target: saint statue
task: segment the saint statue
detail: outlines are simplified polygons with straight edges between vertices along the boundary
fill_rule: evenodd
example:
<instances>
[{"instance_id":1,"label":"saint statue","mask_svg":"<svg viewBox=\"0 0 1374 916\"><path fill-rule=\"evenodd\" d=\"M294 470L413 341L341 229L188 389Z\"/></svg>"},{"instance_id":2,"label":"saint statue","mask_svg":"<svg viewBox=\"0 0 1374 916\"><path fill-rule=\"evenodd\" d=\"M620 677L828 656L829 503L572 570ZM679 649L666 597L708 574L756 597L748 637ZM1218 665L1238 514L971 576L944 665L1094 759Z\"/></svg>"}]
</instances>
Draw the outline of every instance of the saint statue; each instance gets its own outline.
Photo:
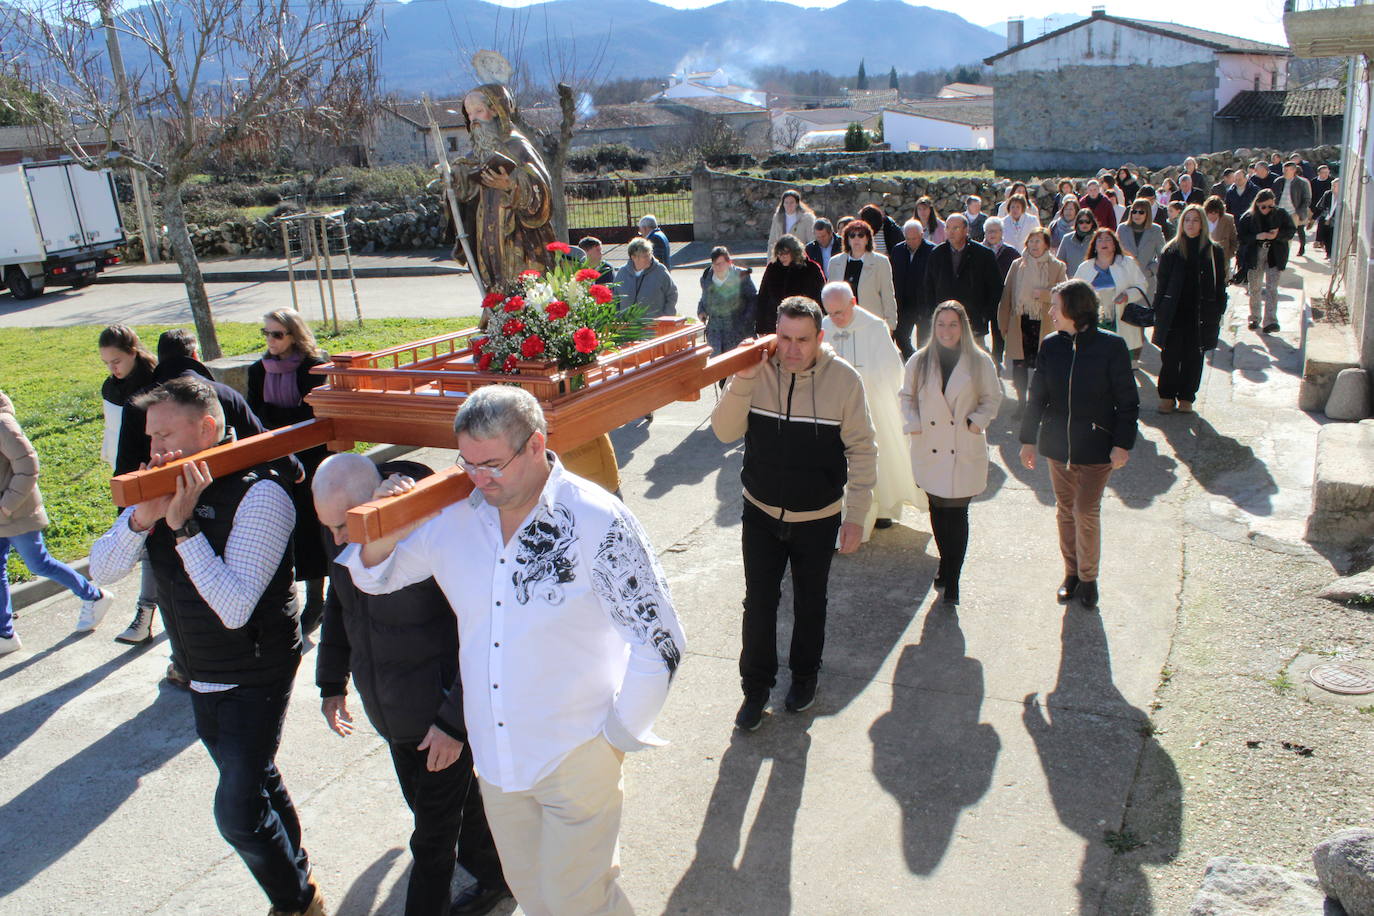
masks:
<instances>
[{"instance_id":1,"label":"saint statue","mask_svg":"<svg viewBox=\"0 0 1374 916\"><path fill-rule=\"evenodd\" d=\"M507 86L491 82L475 88L464 97L463 107L472 153L452 163L452 179L457 199L464 205L464 221L471 231L476 270L485 288L509 293L521 271L544 270L551 268L555 256L546 247L555 240L551 223L552 206L550 173L530 140L512 124L515 102ZM455 248L455 257L462 257L460 246Z\"/></svg>"}]
</instances>

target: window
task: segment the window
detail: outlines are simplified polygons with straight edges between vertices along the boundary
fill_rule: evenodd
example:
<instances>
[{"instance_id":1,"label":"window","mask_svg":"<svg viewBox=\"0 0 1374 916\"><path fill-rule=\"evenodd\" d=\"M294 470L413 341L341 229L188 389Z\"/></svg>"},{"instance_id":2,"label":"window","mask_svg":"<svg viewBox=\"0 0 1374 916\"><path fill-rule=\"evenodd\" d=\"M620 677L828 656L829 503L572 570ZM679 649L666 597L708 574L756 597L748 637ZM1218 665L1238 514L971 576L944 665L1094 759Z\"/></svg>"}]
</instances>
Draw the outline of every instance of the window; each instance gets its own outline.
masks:
<instances>
[{"instance_id":1,"label":"window","mask_svg":"<svg viewBox=\"0 0 1374 916\"><path fill-rule=\"evenodd\" d=\"M451 152L458 152L458 138L451 136L447 138L448 150Z\"/></svg>"}]
</instances>

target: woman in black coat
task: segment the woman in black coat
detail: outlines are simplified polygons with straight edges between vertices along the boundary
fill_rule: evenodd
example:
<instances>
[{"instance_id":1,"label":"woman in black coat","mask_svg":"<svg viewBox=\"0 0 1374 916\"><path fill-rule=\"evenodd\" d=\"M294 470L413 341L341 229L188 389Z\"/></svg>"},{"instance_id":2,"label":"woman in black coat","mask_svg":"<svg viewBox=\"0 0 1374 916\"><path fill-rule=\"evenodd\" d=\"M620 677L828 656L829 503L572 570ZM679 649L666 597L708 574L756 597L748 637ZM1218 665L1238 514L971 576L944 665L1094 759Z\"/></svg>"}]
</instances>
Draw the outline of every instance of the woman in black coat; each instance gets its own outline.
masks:
<instances>
[{"instance_id":1,"label":"woman in black coat","mask_svg":"<svg viewBox=\"0 0 1374 916\"><path fill-rule=\"evenodd\" d=\"M1137 436L1139 400L1130 353L1122 337L1098 328L1098 296L1086 280L1071 279L1052 288L1050 316L1057 332L1042 341L1020 432L1022 465L1034 469L1037 451L1049 461L1056 502L1060 546L1067 574L1057 593L1061 604L1077 599L1086 608L1097 606L1101 499L1111 472L1126 465Z\"/></svg>"},{"instance_id":2,"label":"woman in black coat","mask_svg":"<svg viewBox=\"0 0 1374 916\"><path fill-rule=\"evenodd\" d=\"M305 395L325 381L325 376L311 374L311 369L326 362L305 319L295 309L283 308L264 315L262 332L266 340L267 350L263 357L248 368L247 398L249 405L269 431L314 418L313 409L304 402ZM296 512L296 527L293 541L296 580L306 582L306 602L302 617L303 632L311 632L319 625L324 609L324 579L329 567L322 531L314 506L310 485L315 471L328 454L327 446L322 445L297 454L305 470L305 478L294 485L293 496Z\"/></svg>"},{"instance_id":3,"label":"woman in black coat","mask_svg":"<svg viewBox=\"0 0 1374 916\"><path fill-rule=\"evenodd\" d=\"M800 241L794 235L786 234L779 238L774 247L774 260L767 265L759 284L756 305L755 330L759 336L775 333L778 307L783 300L792 296L804 296L820 304L825 278L820 266L806 257Z\"/></svg>"},{"instance_id":4,"label":"woman in black coat","mask_svg":"<svg viewBox=\"0 0 1374 916\"><path fill-rule=\"evenodd\" d=\"M1162 367L1158 379L1159 413L1191 413L1202 375L1203 353L1216 347L1221 321L1227 302L1225 257L1222 248L1210 240L1203 207L1191 203L1180 218L1180 231L1165 247L1161 256L1154 304L1156 320L1151 341L1162 350Z\"/></svg>"}]
</instances>

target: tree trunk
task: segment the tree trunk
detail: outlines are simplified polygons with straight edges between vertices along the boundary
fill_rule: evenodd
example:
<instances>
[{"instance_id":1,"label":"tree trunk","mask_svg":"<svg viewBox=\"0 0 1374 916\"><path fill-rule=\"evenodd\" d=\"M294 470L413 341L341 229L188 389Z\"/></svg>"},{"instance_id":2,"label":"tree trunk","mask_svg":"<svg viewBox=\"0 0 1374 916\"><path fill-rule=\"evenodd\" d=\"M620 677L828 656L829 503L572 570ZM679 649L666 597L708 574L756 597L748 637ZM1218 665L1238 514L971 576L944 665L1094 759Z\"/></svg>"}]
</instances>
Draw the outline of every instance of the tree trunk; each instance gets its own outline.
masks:
<instances>
[{"instance_id":1,"label":"tree trunk","mask_svg":"<svg viewBox=\"0 0 1374 916\"><path fill-rule=\"evenodd\" d=\"M221 354L203 276L187 226L181 192L181 183L169 179L164 185L162 196L163 213L166 220L169 240L182 275L193 317L202 359L207 361L220 358Z\"/></svg>"},{"instance_id":2,"label":"tree trunk","mask_svg":"<svg viewBox=\"0 0 1374 916\"><path fill-rule=\"evenodd\" d=\"M572 88L565 83L559 83L557 88L562 117L550 167L553 208L552 220L555 234L560 241L568 239L568 221L564 179L566 163L576 121L576 99Z\"/></svg>"}]
</instances>

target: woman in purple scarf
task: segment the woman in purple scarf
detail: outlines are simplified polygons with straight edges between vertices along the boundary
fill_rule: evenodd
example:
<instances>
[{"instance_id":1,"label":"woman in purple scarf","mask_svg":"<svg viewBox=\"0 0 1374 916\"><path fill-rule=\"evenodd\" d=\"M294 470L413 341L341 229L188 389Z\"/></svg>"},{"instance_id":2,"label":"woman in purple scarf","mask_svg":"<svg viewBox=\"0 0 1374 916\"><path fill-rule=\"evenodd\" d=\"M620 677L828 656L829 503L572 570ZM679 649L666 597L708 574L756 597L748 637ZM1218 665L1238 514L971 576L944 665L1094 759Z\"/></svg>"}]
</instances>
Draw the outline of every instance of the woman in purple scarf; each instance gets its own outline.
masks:
<instances>
[{"instance_id":1,"label":"woman in purple scarf","mask_svg":"<svg viewBox=\"0 0 1374 916\"><path fill-rule=\"evenodd\" d=\"M262 329L268 352L248 369L247 399L250 406L269 430L295 424L315 417L313 410L304 400L305 394L325 381L325 376L311 374L310 369L326 362L305 319L295 309L283 308L265 314ZM294 485L294 500L297 520L294 541L296 580L306 582L306 602L302 617L303 632L310 633L320 625L324 607L324 584L328 566L320 524L314 508L310 485L314 472L328 454L327 446L322 445L297 454L306 471L306 479Z\"/></svg>"}]
</instances>

